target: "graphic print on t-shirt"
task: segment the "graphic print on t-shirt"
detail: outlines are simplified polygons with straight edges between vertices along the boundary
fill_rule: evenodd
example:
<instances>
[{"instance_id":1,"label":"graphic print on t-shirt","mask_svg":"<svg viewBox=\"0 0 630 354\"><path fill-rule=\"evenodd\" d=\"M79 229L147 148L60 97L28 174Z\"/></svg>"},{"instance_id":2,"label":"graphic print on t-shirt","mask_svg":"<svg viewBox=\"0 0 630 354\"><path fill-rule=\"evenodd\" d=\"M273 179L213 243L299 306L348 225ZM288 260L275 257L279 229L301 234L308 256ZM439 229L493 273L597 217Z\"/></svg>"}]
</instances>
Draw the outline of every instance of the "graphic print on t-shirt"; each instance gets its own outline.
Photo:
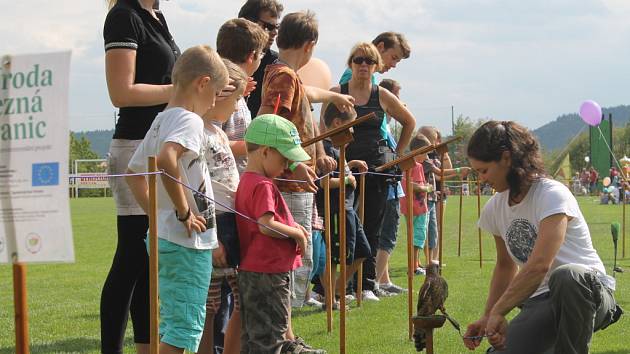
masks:
<instances>
[{"instance_id":1,"label":"graphic print on t-shirt","mask_svg":"<svg viewBox=\"0 0 630 354\"><path fill-rule=\"evenodd\" d=\"M206 186L205 179L201 178L196 189L199 193L192 192L198 210L201 216L203 216L206 221L206 228L211 229L215 227L215 215L214 204L206 196ZM203 153L195 159L191 160L187 167L189 170L196 168L202 172L202 176L208 174L208 170L204 155ZM195 167L196 163L200 166Z\"/></svg>"},{"instance_id":2,"label":"graphic print on t-shirt","mask_svg":"<svg viewBox=\"0 0 630 354\"><path fill-rule=\"evenodd\" d=\"M537 231L534 225L532 225L527 219L519 218L515 218L511 223L506 232L506 241L511 254L522 263L526 263L534 247L535 242L537 238Z\"/></svg>"}]
</instances>

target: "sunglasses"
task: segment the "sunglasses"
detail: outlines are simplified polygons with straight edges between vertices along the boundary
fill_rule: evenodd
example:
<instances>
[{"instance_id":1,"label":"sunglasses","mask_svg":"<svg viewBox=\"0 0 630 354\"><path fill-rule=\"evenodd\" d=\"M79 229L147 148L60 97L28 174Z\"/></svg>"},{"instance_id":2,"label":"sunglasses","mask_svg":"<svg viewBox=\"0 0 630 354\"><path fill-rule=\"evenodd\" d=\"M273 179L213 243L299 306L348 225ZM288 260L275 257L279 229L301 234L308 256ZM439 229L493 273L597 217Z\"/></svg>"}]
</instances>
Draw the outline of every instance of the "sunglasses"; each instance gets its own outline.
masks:
<instances>
[{"instance_id":1,"label":"sunglasses","mask_svg":"<svg viewBox=\"0 0 630 354\"><path fill-rule=\"evenodd\" d=\"M259 23L266 31L271 32L275 30L277 31L279 29L280 25L267 22L259 19L258 21Z\"/></svg>"},{"instance_id":2,"label":"sunglasses","mask_svg":"<svg viewBox=\"0 0 630 354\"><path fill-rule=\"evenodd\" d=\"M359 65L365 63L368 65L372 65L376 64L376 61L370 58L366 57L355 57L352 59L352 63Z\"/></svg>"}]
</instances>

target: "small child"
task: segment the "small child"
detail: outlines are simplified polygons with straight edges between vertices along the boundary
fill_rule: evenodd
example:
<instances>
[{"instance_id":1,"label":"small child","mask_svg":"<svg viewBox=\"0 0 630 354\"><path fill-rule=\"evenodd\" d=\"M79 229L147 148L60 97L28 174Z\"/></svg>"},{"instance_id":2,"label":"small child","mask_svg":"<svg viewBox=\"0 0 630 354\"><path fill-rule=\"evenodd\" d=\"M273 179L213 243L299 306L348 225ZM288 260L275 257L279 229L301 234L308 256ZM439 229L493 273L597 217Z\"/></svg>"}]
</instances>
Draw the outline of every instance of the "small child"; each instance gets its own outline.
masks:
<instances>
[{"instance_id":1,"label":"small child","mask_svg":"<svg viewBox=\"0 0 630 354\"><path fill-rule=\"evenodd\" d=\"M422 266L419 255L419 251L424 248L427 232L428 217L427 198L426 194L433 191L432 185L426 183L424 176L424 172L422 163L427 159L427 154L422 154L414 156L415 165L411 172L413 192L413 208L412 212L413 216L414 252L415 274L425 274L425 270ZM419 134L411 140L409 150L415 150L432 144L428 140L423 134ZM408 213L407 202L407 197L410 193L406 193L406 196L400 199L401 213L407 218ZM403 186L407 185L406 178L403 176Z\"/></svg>"},{"instance_id":2,"label":"small child","mask_svg":"<svg viewBox=\"0 0 630 354\"><path fill-rule=\"evenodd\" d=\"M352 278L359 266L371 253L371 249L358 216L353 207L354 199L354 191L358 185L355 176L350 172L351 167L365 173L368 169L365 161L353 160L346 163L345 176L345 182L335 177L330 177L330 212L332 235L331 256L333 265L332 274L332 282L335 286L336 299L347 284L343 284L341 277L337 278L336 267L342 261L340 253L339 227L346 227L346 250L345 261L348 266L346 270L346 278L347 282ZM342 113L334 104L329 104L325 109L323 117L326 130L331 130L348 123L356 119L356 112L352 109ZM323 141L325 154L339 161L339 150L333 146L331 141L327 139ZM345 220L339 220L339 190L342 185L345 189ZM320 215L324 215L324 192L321 188L317 194L317 204ZM329 286L325 281L325 277L321 277L321 282L325 289ZM333 307L338 309L339 305L335 299Z\"/></svg>"},{"instance_id":3,"label":"small child","mask_svg":"<svg viewBox=\"0 0 630 354\"><path fill-rule=\"evenodd\" d=\"M438 203L441 199L445 202L446 198L446 194L441 192L439 182L441 174L446 178L452 177L460 174L462 178L467 177L471 167L452 168L452 164L448 153L444 153L444 166L441 166L440 156L434 151L428 154L428 158L424 160L423 166L426 182L433 186L434 191L428 194L428 230L427 232L429 241L430 259L435 263L439 262L438 236L439 234L437 221L439 217ZM424 126L419 129L419 133L425 136L431 144L437 144L441 143L441 134L437 128L429 126Z\"/></svg>"},{"instance_id":4,"label":"small child","mask_svg":"<svg viewBox=\"0 0 630 354\"><path fill-rule=\"evenodd\" d=\"M241 257L238 280L240 293L242 326L241 353L280 353L292 344L285 336L289 325L290 297L290 272L301 265L301 255L305 250L310 236L306 229L294 221L287 205L273 179L285 171L289 161L297 162L310 160L310 156L302 149L298 131L294 124L279 116L271 114L263 114L254 119L248 128L245 137L248 154L247 168L241 177L235 200L236 210L249 218L237 217L237 227L239 236Z\"/></svg>"},{"instance_id":5,"label":"small child","mask_svg":"<svg viewBox=\"0 0 630 354\"><path fill-rule=\"evenodd\" d=\"M237 108L237 102L242 98L248 78L246 74L238 65L226 59L222 59L229 73L230 85L236 89L231 94L215 104L214 108L205 113L203 117L206 137L206 152L205 156L217 205L216 209L217 231L219 247L213 251L213 269L206 305L206 317L203 335L198 354L214 354L214 318L221 305L221 291L223 282L227 280L233 295L233 311L227 326L224 342L224 354L238 353L240 349L240 308L236 269L239 262L239 255L238 236L236 230L236 216L232 211L234 207L234 200L239 181L239 175L236 162L230 147L230 142L227 135L219 126L229 119Z\"/></svg>"},{"instance_id":6,"label":"small child","mask_svg":"<svg viewBox=\"0 0 630 354\"><path fill-rule=\"evenodd\" d=\"M200 342L204 325L206 299L212 271L212 249L217 248L213 191L204 155L205 151L202 114L214 106L216 94L227 85L228 79L225 66L216 52L208 46L195 46L185 51L175 63L172 76L174 92L165 110L157 115L149 131L129 162L128 173L147 171L147 156L157 155L157 167L201 193L193 193L168 177L163 175L158 184L158 229L160 321L160 353L182 353L186 350L196 353ZM144 176L131 176L126 179L132 192L144 210L148 212L148 185Z\"/></svg>"}]
</instances>

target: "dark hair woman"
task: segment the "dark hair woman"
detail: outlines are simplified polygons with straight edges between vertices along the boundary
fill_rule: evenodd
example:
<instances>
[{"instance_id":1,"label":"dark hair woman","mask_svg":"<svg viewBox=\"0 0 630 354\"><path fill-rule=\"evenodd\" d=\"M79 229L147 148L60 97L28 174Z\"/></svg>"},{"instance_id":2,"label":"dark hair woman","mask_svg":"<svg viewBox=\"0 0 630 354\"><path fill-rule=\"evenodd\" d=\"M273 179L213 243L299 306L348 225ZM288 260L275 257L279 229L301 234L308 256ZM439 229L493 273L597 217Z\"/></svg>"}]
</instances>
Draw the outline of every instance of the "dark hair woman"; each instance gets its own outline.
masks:
<instances>
[{"instance_id":1,"label":"dark hair woman","mask_svg":"<svg viewBox=\"0 0 630 354\"><path fill-rule=\"evenodd\" d=\"M354 142L350 143L347 148L348 160L361 160L366 162L369 168L374 168L387 162L387 157L391 150L387 145L386 114L398 121L403 127L397 147L397 154L405 151L411 139L415 125L415 118L395 95L373 83L373 74L381 69L383 62L378 50L372 43L363 42L353 46L347 61L348 67L352 70L351 79L347 83L333 87L331 91L352 96L355 100L355 108L358 117L374 112L376 117L354 127ZM365 204L371 206L365 209L364 230L372 250L372 255L364 263L363 279L364 292L363 297L367 300L378 300L374 293L379 287L376 277L376 254L379 247L379 234L383 222L388 190L387 180L384 176L367 175L366 180L366 191L371 191L364 196Z\"/></svg>"},{"instance_id":2,"label":"dark hair woman","mask_svg":"<svg viewBox=\"0 0 630 354\"><path fill-rule=\"evenodd\" d=\"M490 121L481 126L471 137L467 150L470 163L482 181L490 184L497 192L486 204L480 216L479 227L494 235L497 257L485 310L481 318L468 326L463 342L470 350L479 346L482 336L487 336L490 343L496 350L512 353L560 353L587 352L592 333L615 322L621 314L613 296L616 281L607 275L602 262L592 244L589 229L576 200L565 185L545 176L537 139L524 127L512 121ZM517 306L522 306L519 314L508 323L506 315Z\"/></svg>"},{"instance_id":3,"label":"dark hair woman","mask_svg":"<svg viewBox=\"0 0 630 354\"><path fill-rule=\"evenodd\" d=\"M163 110L172 92L171 71L180 52L169 31L165 18L157 8L158 0L108 0L110 8L105 21L103 33L104 37L106 76L110 99L115 107L119 107L119 116L108 156L109 173L125 173L131 155L144 137L157 113ZM148 229L148 218L135 200L124 179L111 178L110 184L117 207L118 243L112 265L102 290L100 314L101 324L101 349L103 353L122 353L124 336L129 313L131 313L137 353L148 353L149 326L148 258L144 240Z\"/></svg>"}]
</instances>

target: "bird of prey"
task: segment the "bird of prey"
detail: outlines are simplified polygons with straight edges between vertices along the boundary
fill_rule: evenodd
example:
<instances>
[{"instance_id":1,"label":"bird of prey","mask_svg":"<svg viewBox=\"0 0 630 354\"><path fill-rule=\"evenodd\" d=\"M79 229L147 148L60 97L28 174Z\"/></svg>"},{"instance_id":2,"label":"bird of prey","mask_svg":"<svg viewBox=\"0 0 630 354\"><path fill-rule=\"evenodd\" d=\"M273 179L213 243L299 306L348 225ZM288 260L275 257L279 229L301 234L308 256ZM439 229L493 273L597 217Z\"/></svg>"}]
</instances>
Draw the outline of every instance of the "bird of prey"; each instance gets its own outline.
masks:
<instances>
[{"instance_id":1,"label":"bird of prey","mask_svg":"<svg viewBox=\"0 0 630 354\"><path fill-rule=\"evenodd\" d=\"M446 281L439 273L440 268L438 264L430 264L426 269L426 277L422 286L419 291L417 306L417 316L430 316L435 314L439 309L456 328L460 326L446 314L444 307L444 303L448 295L448 285ZM421 328L415 328L413 337L417 351L422 351L426 345L426 332Z\"/></svg>"}]
</instances>

